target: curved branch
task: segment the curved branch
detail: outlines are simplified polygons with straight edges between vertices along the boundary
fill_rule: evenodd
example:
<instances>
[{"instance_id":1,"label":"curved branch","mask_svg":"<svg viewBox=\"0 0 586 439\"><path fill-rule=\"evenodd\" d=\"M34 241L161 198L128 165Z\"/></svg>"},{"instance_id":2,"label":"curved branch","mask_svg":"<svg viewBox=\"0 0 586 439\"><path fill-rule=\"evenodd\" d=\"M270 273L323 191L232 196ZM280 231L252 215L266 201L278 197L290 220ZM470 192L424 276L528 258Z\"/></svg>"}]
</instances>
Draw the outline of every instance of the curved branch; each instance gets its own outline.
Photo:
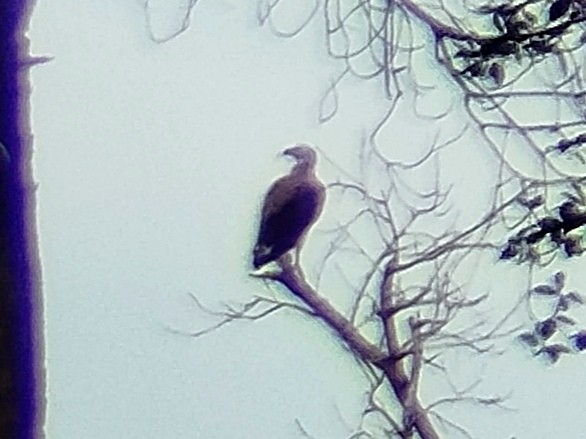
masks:
<instances>
[{"instance_id":1,"label":"curved branch","mask_svg":"<svg viewBox=\"0 0 586 439\"><path fill-rule=\"evenodd\" d=\"M381 362L387 356L380 348L373 344L364 337L350 321L337 310L325 299L320 296L307 282L304 278L298 267L294 266L288 258L283 258L279 261L282 268L281 272L277 274L269 274L265 277L278 281L288 289L307 306L311 309L311 311L323 321L344 340L352 352L359 357L362 361L376 364Z\"/></svg>"}]
</instances>

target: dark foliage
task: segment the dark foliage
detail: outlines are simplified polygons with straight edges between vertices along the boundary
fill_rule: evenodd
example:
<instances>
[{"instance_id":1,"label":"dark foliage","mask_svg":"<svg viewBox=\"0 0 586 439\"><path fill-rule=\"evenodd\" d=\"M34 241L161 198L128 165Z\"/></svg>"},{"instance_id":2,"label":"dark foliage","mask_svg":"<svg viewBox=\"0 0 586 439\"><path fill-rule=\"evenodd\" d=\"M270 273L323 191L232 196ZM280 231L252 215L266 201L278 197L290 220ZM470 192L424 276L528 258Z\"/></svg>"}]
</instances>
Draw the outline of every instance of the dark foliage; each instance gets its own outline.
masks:
<instances>
[{"instance_id":1,"label":"dark foliage","mask_svg":"<svg viewBox=\"0 0 586 439\"><path fill-rule=\"evenodd\" d=\"M527 258L531 248L543 241L548 237L550 242L554 244L562 250L564 255L568 257L580 256L583 252L581 241L581 236L569 235L567 233L586 225L586 212L581 212L581 207L576 200L569 199L560 205L558 209L559 219L552 216L545 216L540 219L534 224L521 230L515 235L511 237L501 251L499 258L502 260L512 259L518 256L523 260ZM538 203L536 202L528 205L532 208L537 207ZM527 204L527 199L520 202ZM541 199L537 199L541 203Z\"/></svg>"},{"instance_id":2,"label":"dark foliage","mask_svg":"<svg viewBox=\"0 0 586 439\"><path fill-rule=\"evenodd\" d=\"M569 11L572 0L555 0L551 5L549 9L549 21L553 21L557 20L563 16Z\"/></svg>"},{"instance_id":3,"label":"dark foliage","mask_svg":"<svg viewBox=\"0 0 586 439\"><path fill-rule=\"evenodd\" d=\"M542 298L538 300L552 300L552 311L550 315L539 320L532 316L534 322L532 330L525 331L518 336L518 340L532 351L533 355L544 357L552 363L556 363L563 354L569 354L576 351L582 351L586 349L586 330L576 330L577 321L568 315L572 306L581 306L584 302L582 298L577 292L564 293L563 289L565 285L565 274L561 271L552 276L553 285L541 284L534 287L529 291L530 300ZM574 331L572 335L568 333Z\"/></svg>"},{"instance_id":4,"label":"dark foliage","mask_svg":"<svg viewBox=\"0 0 586 439\"><path fill-rule=\"evenodd\" d=\"M537 322L535 326L535 333L541 338L545 340L549 339L557 330L557 325L554 319L550 318L543 321Z\"/></svg>"},{"instance_id":5,"label":"dark foliage","mask_svg":"<svg viewBox=\"0 0 586 439\"><path fill-rule=\"evenodd\" d=\"M573 345L578 351L582 351L586 349L586 331L580 331L577 333L572 335L570 338L573 344Z\"/></svg>"}]
</instances>

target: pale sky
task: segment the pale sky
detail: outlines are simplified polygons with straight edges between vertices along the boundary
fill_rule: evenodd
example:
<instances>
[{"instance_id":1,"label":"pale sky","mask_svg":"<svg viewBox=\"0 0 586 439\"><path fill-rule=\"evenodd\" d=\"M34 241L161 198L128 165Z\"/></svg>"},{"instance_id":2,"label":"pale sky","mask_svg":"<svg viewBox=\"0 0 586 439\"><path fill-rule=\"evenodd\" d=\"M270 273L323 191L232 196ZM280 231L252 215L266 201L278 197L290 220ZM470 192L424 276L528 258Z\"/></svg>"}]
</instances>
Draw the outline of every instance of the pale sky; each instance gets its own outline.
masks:
<instances>
[{"instance_id":1,"label":"pale sky","mask_svg":"<svg viewBox=\"0 0 586 439\"><path fill-rule=\"evenodd\" d=\"M380 81L348 80L339 98L340 113L326 124L318 124L319 101L343 67L327 57L320 17L293 39L280 38L257 23L255 2L235 0L199 1L193 12L189 29L164 45L150 41L140 2L39 0L33 14L29 35L33 55L53 55L54 61L32 69L32 123L35 141L34 172L38 187L38 221L45 302L48 397L46 436L50 439L184 439L302 438L294 420L298 419L315 439L346 438L357 425L366 387L354 361L321 325L287 311L259 322L237 322L197 340L167 330L197 331L215 322L196 309L189 292L211 308L244 301L267 290L263 282L249 277L250 258L262 195L272 180L287 171L289 164L276 156L285 146L307 141L345 168L355 172L360 136L382 116L385 108ZM553 368L534 360L510 340L502 344L505 353L474 361L454 354L451 366L460 386L481 378L480 396L509 395L508 411L463 406L445 411L479 438L582 438L586 402L581 389L586 388L583 357L568 357ZM451 168L441 168L464 206L478 204L478 188L485 187L492 171L470 164L487 162L480 145L464 145ZM409 159L414 150L424 150L434 137L434 127L424 130L406 110L396 117L384 134L396 147L396 157ZM523 270L513 264L479 271L496 302L490 308L498 313L524 285ZM152 22L163 35L179 23L182 2L160 3ZM442 108L446 95L457 101L456 87L448 86L429 103ZM338 173L323 157L318 170L325 180L334 181ZM327 224L334 222L333 206L313 235L327 237ZM443 389L431 373L424 394L439 396ZM567 283L578 289L583 278L574 270ZM421 73L437 81L448 81L434 69ZM447 138L461 114L457 113L444 127ZM445 438L463 437L450 429ZM582 261L570 261L565 267L578 267ZM297 18L307 10L305 2Z\"/></svg>"}]
</instances>

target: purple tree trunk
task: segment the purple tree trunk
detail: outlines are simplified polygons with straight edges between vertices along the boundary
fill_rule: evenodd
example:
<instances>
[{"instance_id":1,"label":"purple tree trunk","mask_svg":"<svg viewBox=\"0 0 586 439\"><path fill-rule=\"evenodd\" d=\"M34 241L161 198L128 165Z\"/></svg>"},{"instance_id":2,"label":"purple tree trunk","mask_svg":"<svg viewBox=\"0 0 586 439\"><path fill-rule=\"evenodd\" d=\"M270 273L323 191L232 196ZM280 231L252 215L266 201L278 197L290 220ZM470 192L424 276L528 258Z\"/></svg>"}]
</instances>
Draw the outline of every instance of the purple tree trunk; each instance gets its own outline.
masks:
<instances>
[{"instance_id":1,"label":"purple tree trunk","mask_svg":"<svg viewBox=\"0 0 586 439\"><path fill-rule=\"evenodd\" d=\"M39 264L36 237L34 186L32 182L31 167L32 139L29 120L29 68L32 64L28 54L28 43L25 34L33 3L21 0L5 0L0 3L0 64L0 166L0 437L7 439L29 439L42 437L42 426L44 415L44 382L42 330Z\"/></svg>"}]
</instances>

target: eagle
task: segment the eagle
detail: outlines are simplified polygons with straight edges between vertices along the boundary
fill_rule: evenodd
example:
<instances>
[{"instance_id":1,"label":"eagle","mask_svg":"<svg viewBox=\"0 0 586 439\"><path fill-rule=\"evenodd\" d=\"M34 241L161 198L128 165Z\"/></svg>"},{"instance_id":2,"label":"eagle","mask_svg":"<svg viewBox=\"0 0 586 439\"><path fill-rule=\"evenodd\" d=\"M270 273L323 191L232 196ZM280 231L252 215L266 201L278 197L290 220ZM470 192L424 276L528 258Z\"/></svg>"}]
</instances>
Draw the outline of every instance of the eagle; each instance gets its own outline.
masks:
<instances>
[{"instance_id":1,"label":"eagle","mask_svg":"<svg viewBox=\"0 0 586 439\"><path fill-rule=\"evenodd\" d=\"M269 189L265 197L261 215L258 237L253 253L253 266L257 269L271 262L276 261L282 256L294 248L298 251L307 232L321 214L325 198L325 186L315 177L315 168L317 156L313 148L307 145L296 145L284 150L282 154L294 158L296 163L289 174L276 180Z\"/></svg>"}]
</instances>

